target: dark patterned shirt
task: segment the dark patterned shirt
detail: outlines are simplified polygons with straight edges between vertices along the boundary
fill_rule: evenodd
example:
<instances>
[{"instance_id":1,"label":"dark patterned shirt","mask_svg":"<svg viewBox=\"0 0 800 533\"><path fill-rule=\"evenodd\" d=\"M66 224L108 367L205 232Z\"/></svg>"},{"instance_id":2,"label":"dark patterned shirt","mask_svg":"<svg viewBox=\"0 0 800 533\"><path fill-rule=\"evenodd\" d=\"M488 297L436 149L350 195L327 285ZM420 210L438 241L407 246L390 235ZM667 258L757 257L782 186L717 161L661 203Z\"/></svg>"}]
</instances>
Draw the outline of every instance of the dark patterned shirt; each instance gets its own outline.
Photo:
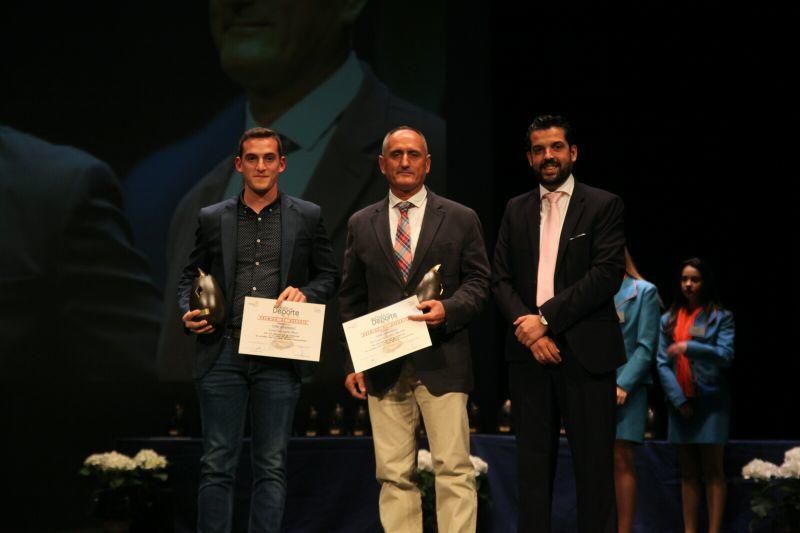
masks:
<instances>
[{"instance_id":1,"label":"dark patterned shirt","mask_svg":"<svg viewBox=\"0 0 800 533\"><path fill-rule=\"evenodd\" d=\"M274 202L256 213L246 205L240 195L238 204L237 239L237 257L233 304L230 324L231 328L241 328L245 296L268 298L276 298L280 292L280 259L281 235L280 194Z\"/></svg>"}]
</instances>

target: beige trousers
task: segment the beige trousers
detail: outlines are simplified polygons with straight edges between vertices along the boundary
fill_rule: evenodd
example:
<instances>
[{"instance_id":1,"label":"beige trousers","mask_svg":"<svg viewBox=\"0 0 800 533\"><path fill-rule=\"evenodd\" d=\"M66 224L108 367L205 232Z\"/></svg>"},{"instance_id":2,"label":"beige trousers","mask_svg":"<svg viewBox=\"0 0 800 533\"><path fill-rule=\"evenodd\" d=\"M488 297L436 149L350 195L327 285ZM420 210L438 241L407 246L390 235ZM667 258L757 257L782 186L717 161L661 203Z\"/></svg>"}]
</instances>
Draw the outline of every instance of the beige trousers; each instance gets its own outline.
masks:
<instances>
[{"instance_id":1,"label":"beige trousers","mask_svg":"<svg viewBox=\"0 0 800 533\"><path fill-rule=\"evenodd\" d=\"M422 533L422 514L420 494L413 480L417 462L417 442L415 431L421 411L425 425L434 467L438 532L443 533L468 533L476 531L477 511L477 500L474 469L469 457L469 431L466 407L467 395L463 393L451 393L435 396L406 368L396 385L381 397L369 396L368 401L376 460L376 476L381 485L379 505L381 523L386 533Z\"/></svg>"}]
</instances>

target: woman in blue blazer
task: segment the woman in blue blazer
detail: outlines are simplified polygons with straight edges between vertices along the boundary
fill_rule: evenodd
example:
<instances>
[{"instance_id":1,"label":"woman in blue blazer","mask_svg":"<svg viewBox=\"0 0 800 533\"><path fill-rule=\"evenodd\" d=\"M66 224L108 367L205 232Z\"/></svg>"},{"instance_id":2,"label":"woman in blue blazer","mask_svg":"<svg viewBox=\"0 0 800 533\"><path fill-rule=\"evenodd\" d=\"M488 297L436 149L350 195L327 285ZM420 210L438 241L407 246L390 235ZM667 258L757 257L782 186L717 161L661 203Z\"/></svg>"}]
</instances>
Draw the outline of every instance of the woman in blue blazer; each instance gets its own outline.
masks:
<instances>
[{"instance_id":1,"label":"woman in blue blazer","mask_svg":"<svg viewBox=\"0 0 800 533\"><path fill-rule=\"evenodd\" d=\"M662 384L668 399L668 437L670 442L677 444L682 476L683 516L686 531L697 531L701 488L701 479L705 481L710 533L720 531L726 495L726 488L723 467L723 448L728 439L730 414L730 391L727 370L730 366L734 355L734 320L731 312L722 308L719 302L713 275L706 262L698 258L692 258L682 263L680 271L680 283L676 298L670 310L662 316L657 366Z\"/></svg>"},{"instance_id":2,"label":"woman in blue blazer","mask_svg":"<svg viewBox=\"0 0 800 533\"><path fill-rule=\"evenodd\" d=\"M656 286L642 279L626 247L626 273L621 286L614 298L624 340L627 362L617 369L617 429L615 445L615 483L618 514L618 532L631 532L635 509L636 481L633 446L643 441L647 410L647 388L643 385L652 383L651 371L658 340L659 317L661 310L660 302Z\"/></svg>"}]
</instances>

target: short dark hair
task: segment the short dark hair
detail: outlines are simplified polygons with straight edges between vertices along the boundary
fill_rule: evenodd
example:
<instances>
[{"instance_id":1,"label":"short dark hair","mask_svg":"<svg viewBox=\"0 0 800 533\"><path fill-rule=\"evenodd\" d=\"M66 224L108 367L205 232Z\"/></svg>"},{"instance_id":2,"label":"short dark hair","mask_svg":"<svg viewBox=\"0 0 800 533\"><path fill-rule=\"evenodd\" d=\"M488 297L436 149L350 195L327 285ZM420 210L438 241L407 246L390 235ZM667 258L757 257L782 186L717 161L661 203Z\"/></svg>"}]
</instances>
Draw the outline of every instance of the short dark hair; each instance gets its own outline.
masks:
<instances>
[{"instance_id":1,"label":"short dark hair","mask_svg":"<svg viewBox=\"0 0 800 533\"><path fill-rule=\"evenodd\" d=\"M240 158L243 154L243 146L246 141L253 138L274 138L277 144L279 157L283 157L284 153L281 139L278 133L268 128L260 127L255 127L245 131L239 141L237 154Z\"/></svg>"},{"instance_id":2,"label":"short dark hair","mask_svg":"<svg viewBox=\"0 0 800 533\"><path fill-rule=\"evenodd\" d=\"M534 119L527 129L526 140L526 144L529 151L531 149L530 138L533 131L538 130L544 130L554 127L561 128L564 132L565 138L570 146L573 144L573 134L572 127L568 121L561 115L555 114L543 114L534 118Z\"/></svg>"}]
</instances>

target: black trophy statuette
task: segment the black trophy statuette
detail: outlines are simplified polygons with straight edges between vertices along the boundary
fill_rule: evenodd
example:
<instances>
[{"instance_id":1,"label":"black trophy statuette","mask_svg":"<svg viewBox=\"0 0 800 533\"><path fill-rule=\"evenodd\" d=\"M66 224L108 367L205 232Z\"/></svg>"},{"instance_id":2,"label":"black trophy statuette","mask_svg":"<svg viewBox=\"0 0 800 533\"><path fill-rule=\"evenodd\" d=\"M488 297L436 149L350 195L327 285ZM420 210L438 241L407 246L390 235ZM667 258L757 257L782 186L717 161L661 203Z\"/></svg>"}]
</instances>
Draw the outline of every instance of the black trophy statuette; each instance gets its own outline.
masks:
<instances>
[{"instance_id":1,"label":"black trophy statuette","mask_svg":"<svg viewBox=\"0 0 800 533\"><path fill-rule=\"evenodd\" d=\"M480 424L480 411L476 403L475 404L471 399L468 404L468 417L469 429L470 433L478 433L481 431Z\"/></svg>"},{"instance_id":2,"label":"black trophy statuette","mask_svg":"<svg viewBox=\"0 0 800 533\"><path fill-rule=\"evenodd\" d=\"M213 276L202 271L202 269L198 268L199 275L195 278L190 295L190 309L195 310L199 309L201 312L197 319L204 319L210 324L216 327L220 326L224 323L226 311L224 297L221 288Z\"/></svg>"},{"instance_id":3,"label":"black trophy statuette","mask_svg":"<svg viewBox=\"0 0 800 533\"><path fill-rule=\"evenodd\" d=\"M309 412L306 424L305 432L305 436L310 437L317 436L318 432L318 412L313 405L309 407Z\"/></svg>"},{"instance_id":4,"label":"black trophy statuette","mask_svg":"<svg viewBox=\"0 0 800 533\"><path fill-rule=\"evenodd\" d=\"M370 425L368 412L365 406L363 404L358 406L355 418L353 430L353 436L364 436L368 434Z\"/></svg>"},{"instance_id":5,"label":"black trophy statuette","mask_svg":"<svg viewBox=\"0 0 800 533\"><path fill-rule=\"evenodd\" d=\"M425 274L415 290L415 292L420 302L428 300L439 299L444 292L439 272L442 264L438 264L433 267Z\"/></svg>"},{"instance_id":6,"label":"black trophy statuette","mask_svg":"<svg viewBox=\"0 0 800 533\"><path fill-rule=\"evenodd\" d=\"M332 436L340 436L344 435L344 410L342 406L338 403L336 403L332 414L330 419L329 428L329 434Z\"/></svg>"},{"instance_id":7,"label":"black trophy statuette","mask_svg":"<svg viewBox=\"0 0 800 533\"><path fill-rule=\"evenodd\" d=\"M511 401L510 399L506 399L502 405L498 414L498 420L497 429L498 433L512 433L512 424Z\"/></svg>"},{"instance_id":8,"label":"black trophy statuette","mask_svg":"<svg viewBox=\"0 0 800 533\"><path fill-rule=\"evenodd\" d=\"M649 440L655 438L655 430L657 419L655 410L652 407L648 406L646 418L646 426L644 438Z\"/></svg>"}]
</instances>

